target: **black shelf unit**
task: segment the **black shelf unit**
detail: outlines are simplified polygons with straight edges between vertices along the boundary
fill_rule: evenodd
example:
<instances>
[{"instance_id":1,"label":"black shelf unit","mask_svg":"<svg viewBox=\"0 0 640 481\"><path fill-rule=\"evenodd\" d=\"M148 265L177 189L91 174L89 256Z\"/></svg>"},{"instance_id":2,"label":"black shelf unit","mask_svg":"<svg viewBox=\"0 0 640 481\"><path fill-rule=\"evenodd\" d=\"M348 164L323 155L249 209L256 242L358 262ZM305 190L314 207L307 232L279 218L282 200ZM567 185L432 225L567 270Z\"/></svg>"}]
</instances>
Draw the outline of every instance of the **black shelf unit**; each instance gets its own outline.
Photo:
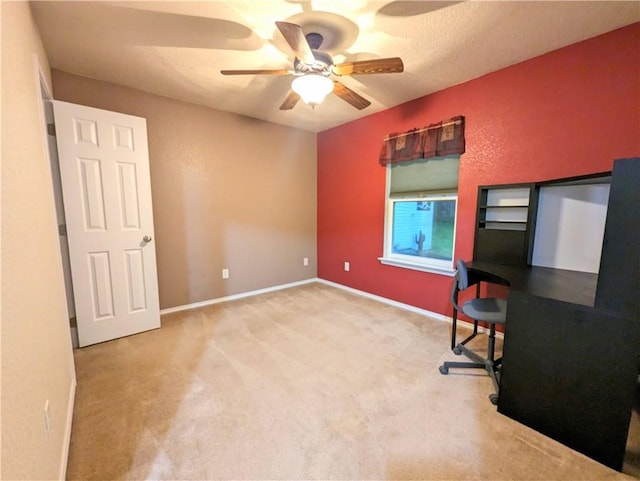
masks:
<instances>
[{"instance_id":1,"label":"black shelf unit","mask_svg":"<svg viewBox=\"0 0 640 481\"><path fill-rule=\"evenodd\" d=\"M478 193L474 249L473 260L481 262L488 262L496 264L527 266L531 264L531 260L537 211L538 189L536 183L522 183L485 186L479 186Z\"/></svg>"},{"instance_id":2,"label":"black shelf unit","mask_svg":"<svg viewBox=\"0 0 640 481\"><path fill-rule=\"evenodd\" d=\"M478 186L477 208L473 257L474 261L517 266L531 266L538 208L540 189L546 187L611 183L611 171L608 171L565 178L537 182ZM520 220L505 218L504 213L522 212L523 216ZM527 200L524 199L523 192L527 192ZM497 203L503 199L505 203Z\"/></svg>"}]
</instances>

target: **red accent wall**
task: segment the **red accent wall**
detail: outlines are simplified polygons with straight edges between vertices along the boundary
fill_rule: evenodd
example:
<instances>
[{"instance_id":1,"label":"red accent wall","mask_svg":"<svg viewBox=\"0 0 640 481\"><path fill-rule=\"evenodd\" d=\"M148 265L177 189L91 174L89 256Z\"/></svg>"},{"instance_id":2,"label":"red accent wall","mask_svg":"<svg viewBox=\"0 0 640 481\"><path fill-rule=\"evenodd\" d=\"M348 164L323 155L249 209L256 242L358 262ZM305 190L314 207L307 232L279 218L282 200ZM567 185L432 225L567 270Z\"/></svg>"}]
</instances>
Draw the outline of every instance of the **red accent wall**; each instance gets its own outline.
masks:
<instances>
[{"instance_id":1,"label":"red accent wall","mask_svg":"<svg viewBox=\"0 0 640 481\"><path fill-rule=\"evenodd\" d=\"M382 265L377 259L383 252L385 189L385 170L377 161L383 137L389 133L420 127L458 115L466 117L466 153L461 156L455 256L466 259L472 258L477 189L478 185L538 181L611 170L613 159L640 156L640 22L552 52L318 134L318 277L439 313L449 314L450 277ZM350 273L343 270L344 260L351 263Z\"/></svg>"}]
</instances>

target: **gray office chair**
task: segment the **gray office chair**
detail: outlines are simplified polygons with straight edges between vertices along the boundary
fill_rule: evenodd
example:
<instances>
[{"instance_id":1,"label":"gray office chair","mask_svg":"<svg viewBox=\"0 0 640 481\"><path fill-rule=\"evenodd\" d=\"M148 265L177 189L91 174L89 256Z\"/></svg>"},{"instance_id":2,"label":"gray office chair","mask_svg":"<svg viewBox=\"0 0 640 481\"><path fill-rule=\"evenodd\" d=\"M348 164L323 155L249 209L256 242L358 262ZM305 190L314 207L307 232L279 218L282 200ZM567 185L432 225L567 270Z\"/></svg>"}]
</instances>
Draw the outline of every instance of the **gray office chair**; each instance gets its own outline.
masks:
<instances>
[{"instance_id":1,"label":"gray office chair","mask_svg":"<svg viewBox=\"0 0 640 481\"><path fill-rule=\"evenodd\" d=\"M489 396L491 403L497 406L499 387L499 374L498 370L502 359L495 359L495 332L497 324L505 325L507 303L506 299L492 298L479 298L481 279L471 277L463 259L456 262L457 271L451 294L451 301L453 305L452 340L452 350L457 355L463 354L471 360L471 362L462 362L446 361L439 367L440 373L444 375L448 374L450 368L473 368L484 369L492 379L496 391ZM478 334L478 322L489 323L489 329L487 357L483 357L465 346L470 341ZM474 321L473 333L460 343L456 344L456 324L458 312L462 312ZM465 302L461 307L458 303L458 293L467 289L476 284L476 298Z\"/></svg>"}]
</instances>

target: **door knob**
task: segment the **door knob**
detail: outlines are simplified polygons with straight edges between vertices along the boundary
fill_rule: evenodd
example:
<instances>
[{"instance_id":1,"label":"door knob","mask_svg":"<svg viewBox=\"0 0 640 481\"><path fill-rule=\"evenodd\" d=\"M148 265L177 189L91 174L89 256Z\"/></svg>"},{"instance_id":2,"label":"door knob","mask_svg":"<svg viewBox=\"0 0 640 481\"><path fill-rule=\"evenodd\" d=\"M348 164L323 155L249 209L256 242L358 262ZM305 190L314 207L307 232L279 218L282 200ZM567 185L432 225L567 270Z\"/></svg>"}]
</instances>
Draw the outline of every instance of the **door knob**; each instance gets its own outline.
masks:
<instances>
[{"instance_id":1,"label":"door knob","mask_svg":"<svg viewBox=\"0 0 640 481\"><path fill-rule=\"evenodd\" d=\"M149 242L152 240L152 237L148 235L146 235L143 237L143 241L148 243Z\"/></svg>"}]
</instances>

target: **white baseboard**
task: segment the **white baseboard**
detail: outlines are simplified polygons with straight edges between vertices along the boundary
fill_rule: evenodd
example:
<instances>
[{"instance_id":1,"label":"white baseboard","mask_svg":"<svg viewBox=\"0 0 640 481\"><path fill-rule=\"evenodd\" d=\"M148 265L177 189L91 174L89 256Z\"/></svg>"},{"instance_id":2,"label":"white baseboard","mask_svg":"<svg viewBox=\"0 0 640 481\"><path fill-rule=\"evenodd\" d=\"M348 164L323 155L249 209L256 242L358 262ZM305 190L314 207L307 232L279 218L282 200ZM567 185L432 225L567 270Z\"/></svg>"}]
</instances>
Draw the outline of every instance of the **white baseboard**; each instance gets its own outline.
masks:
<instances>
[{"instance_id":1,"label":"white baseboard","mask_svg":"<svg viewBox=\"0 0 640 481\"><path fill-rule=\"evenodd\" d=\"M168 308L160 310L161 315L173 313L197 308L219 303L235 300L275 291L289 288L311 283L318 281L317 277L305 280L256 290L218 298L175 307Z\"/></svg>"},{"instance_id":2,"label":"white baseboard","mask_svg":"<svg viewBox=\"0 0 640 481\"><path fill-rule=\"evenodd\" d=\"M318 282L338 288L365 297L413 312L430 317L434 318L441 321L450 322L452 321L451 317L420 308L407 304L363 291L330 281L322 279L317 279Z\"/></svg>"},{"instance_id":3,"label":"white baseboard","mask_svg":"<svg viewBox=\"0 0 640 481\"><path fill-rule=\"evenodd\" d=\"M60 469L58 479L62 481L66 480L66 474L71 438L73 415L75 400L75 395L77 382L74 370L70 386L69 398L67 412L67 416L63 440L63 447L62 458L60 464Z\"/></svg>"},{"instance_id":4,"label":"white baseboard","mask_svg":"<svg viewBox=\"0 0 640 481\"><path fill-rule=\"evenodd\" d=\"M317 282L348 291L355 294L365 297L390 305L431 318L448 323L452 323L452 318L448 316L390 299L353 288L330 281L318 278ZM473 329L473 323L458 319L457 322L457 326L469 330ZM488 333L489 329L479 326L477 331L484 333ZM496 338L503 338L504 334L501 332L496 332Z\"/></svg>"}]
</instances>

